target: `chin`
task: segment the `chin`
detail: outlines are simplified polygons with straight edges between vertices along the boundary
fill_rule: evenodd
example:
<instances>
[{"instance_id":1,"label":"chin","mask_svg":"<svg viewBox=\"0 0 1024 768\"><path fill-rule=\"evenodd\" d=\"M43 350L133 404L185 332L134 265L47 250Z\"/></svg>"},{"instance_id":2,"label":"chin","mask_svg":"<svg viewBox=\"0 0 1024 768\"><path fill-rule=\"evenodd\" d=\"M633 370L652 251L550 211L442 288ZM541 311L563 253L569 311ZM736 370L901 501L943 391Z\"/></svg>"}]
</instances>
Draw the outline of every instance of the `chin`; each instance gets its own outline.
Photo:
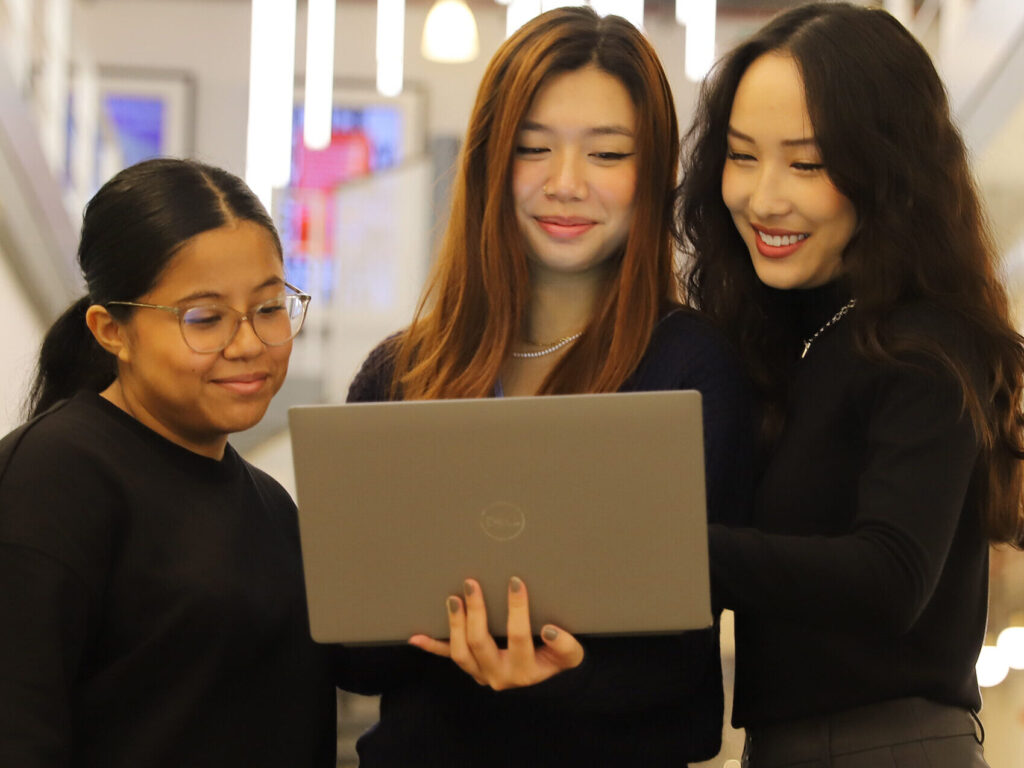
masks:
<instances>
[{"instance_id":1,"label":"chin","mask_svg":"<svg viewBox=\"0 0 1024 768\"><path fill-rule=\"evenodd\" d=\"M264 402L241 404L234 407L226 408L221 415L221 427L224 432L229 434L247 430L255 426L261 421L269 406L269 400Z\"/></svg>"}]
</instances>

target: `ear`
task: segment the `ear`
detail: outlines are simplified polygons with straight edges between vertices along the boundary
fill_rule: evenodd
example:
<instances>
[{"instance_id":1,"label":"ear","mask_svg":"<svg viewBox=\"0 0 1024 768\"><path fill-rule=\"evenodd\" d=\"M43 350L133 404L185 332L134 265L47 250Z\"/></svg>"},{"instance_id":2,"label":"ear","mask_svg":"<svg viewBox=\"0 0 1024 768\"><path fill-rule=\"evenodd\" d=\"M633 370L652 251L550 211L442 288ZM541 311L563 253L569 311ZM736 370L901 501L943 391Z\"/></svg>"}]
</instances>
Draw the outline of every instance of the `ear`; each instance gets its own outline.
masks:
<instances>
[{"instance_id":1,"label":"ear","mask_svg":"<svg viewBox=\"0 0 1024 768\"><path fill-rule=\"evenodd\" d=\"M130 362L130 350L127 340L127 329L111 315L106 308L95 303L86 310L86 323L90 331L98 343L109 353L115 356L119 362L126 363Z\"/></svg>"}]
</instances>

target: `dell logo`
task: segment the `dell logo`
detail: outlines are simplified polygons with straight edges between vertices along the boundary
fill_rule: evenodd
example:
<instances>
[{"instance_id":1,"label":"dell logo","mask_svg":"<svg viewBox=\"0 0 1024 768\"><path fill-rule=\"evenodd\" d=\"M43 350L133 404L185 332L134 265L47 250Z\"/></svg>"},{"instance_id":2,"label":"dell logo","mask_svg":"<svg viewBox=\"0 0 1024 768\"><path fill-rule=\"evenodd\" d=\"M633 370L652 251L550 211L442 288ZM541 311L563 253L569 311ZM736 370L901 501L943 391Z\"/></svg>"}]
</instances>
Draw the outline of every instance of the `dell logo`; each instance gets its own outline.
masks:
<instances>
[{"instance_id":1,"label":"dell logo","mask_svg":"<svg viewBox=\"0 0 1024 768\"><path fill-rule=\"evenodd\" d=\"M513 504L505 502L495 502L484 509L481 514L480 523L484 532L488 537L500 541L505 541L513 539L519 536L525 528L525 516L521 509Z\"/></svg>"}]
</instances>

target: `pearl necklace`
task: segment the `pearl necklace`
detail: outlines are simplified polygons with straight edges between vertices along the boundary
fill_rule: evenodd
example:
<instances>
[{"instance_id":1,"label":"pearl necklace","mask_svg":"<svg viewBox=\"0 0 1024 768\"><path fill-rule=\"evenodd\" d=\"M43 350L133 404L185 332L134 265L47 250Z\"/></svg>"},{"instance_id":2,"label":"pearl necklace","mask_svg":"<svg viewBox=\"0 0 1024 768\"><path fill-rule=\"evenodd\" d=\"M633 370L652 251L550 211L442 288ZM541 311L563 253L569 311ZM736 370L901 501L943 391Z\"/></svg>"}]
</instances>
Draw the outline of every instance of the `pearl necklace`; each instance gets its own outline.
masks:
<instances>
[{"instance_id":1,"label":"pearl necklace","mask_svg":"<svg viewBox=\"0 0 1024 768\"><path fill-rule=\"evenodd\" d=\"M804 346L800 358L805 358L812 344L822 333L840 320L856 305L856 299L852 299L847 303L830 319L810 337L803 342Z\"/></svg>"},{"instance_id":2,"label":"pearl necklace","mask_svg":"<svg viewBox=\"0 0 1024 768\"><path fill-rule=\"evenodd\" d=\"M521 359L528 358L535 358L544 356L554 352L562 348L576 340L582 335L582 331L569 336L564 337L549 345L543 345L545 348L535 352L511 352L512 357Z\"/></svg>"}]
</instances>

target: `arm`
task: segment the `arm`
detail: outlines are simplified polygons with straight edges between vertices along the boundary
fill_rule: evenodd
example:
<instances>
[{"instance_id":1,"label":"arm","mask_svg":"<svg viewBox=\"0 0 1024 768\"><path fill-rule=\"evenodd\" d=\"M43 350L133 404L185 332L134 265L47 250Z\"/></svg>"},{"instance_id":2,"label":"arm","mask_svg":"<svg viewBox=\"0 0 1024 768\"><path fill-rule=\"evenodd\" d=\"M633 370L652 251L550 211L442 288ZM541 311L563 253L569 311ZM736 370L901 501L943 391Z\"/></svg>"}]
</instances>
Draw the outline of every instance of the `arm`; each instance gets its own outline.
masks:
<instances>
[{"instance_id":1,"label":"arm","mask_svg":"<svg viewBox=\"0 0 1024 768\"><path fill-rule=\"evenodd\" d=\"M14 458L14 445L9 436L0 452L0 628L0 747L0 765L46 768L70 765L73 690L85 657L91 623L96 613L98 593L85 573L105 556L102 516L95 515L99 482L88 479L86 469L81 479L54 475L54 467L74 466L75 458L49 446L27 446Z\"/></svg>"},{"instance_id":2,"label":"arm","mask_svg":"<svg viewBox=\"0 0 1024 768\"><path fill-rule=\"evenodd\" d=\"M46 554L19 546L0 543L0 625L5 628L0 634L0 764L30 768L44 768L71 765L72 689L83 654L89 616L90 596L73 573Z\"/></svg>"},{"instance_id":3,"label":"arm","mask_svg":"<svg viewBox=\"0 0 1024 768\"><path fill-rule=\"evenodd\" d=\"M933 359L918 354L907 363L876 368L870 387L859 393L867 404L864 419L865 462L857 480L855 515L847 531L831 536L772 535L755 530L711 526L712 585L725 605L752 615L765 613L802 622L902 634L912 626L932 596L959 524L979 448L969 417L962 412L960 387L952 374ZM836 515L823 508L822 516Z\"/></svg>"}]
</instances>

